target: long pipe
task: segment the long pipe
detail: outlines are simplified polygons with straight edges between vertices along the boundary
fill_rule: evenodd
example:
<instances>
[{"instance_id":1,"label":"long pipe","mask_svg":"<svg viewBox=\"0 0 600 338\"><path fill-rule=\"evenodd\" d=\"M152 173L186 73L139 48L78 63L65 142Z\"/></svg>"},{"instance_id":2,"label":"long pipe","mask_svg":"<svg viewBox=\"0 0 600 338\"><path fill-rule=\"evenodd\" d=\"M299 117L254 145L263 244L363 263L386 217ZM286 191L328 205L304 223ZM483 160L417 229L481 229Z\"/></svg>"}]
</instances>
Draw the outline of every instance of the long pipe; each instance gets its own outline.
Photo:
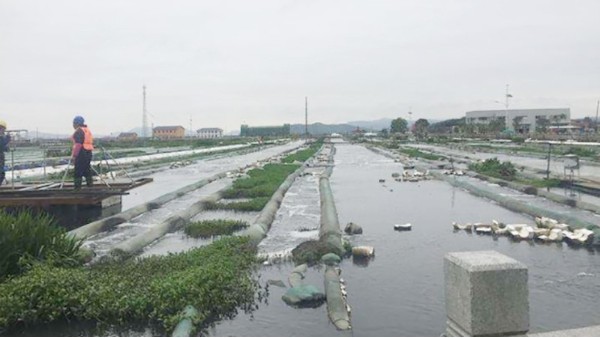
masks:
<instances>
[{"instance_id":1,"label":"long pipe","mask_svg":"<svg viewBox=\"0 0 600 338\"><path fill-rule=\"evenodd\" d=\"M159 208L164 204L187 193L198 189L216 180L226 177L229 171L224 171L205 179L204 179L183 187L175 191L162 195L155 199L145 203L141 204L115 215L99 220L87 224L71 231L68 233L78 238L85 238L101 232L110 230L117 225L128 221L148 211ZM252 165L248 165L238 168L238 170L244 170ZM282 152L282 154L286 154L296 149L296 148Z\"/></svg>"}]
</instances>

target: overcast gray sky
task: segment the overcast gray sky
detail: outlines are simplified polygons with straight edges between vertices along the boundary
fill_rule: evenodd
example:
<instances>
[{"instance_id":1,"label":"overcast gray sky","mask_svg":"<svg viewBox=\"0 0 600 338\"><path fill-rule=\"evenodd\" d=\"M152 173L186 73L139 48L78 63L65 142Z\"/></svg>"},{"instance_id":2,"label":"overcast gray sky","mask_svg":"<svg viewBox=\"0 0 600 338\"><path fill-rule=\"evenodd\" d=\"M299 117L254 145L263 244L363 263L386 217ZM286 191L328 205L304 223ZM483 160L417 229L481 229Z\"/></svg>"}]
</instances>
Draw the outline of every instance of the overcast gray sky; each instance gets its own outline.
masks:
<instances>
[{"instance_id":1,"label":"overcast gray sky","mask_svg":"<svg viewBox=\"0 0 600 338\"><path fill-rule=\"evenodd\" d=\"M405 117L412 106L413 118L441 119L459 117L469 110L504 108L493 100L503 100L506 83L510 84L511 108L571 107L572 117L594 116L600 93L600 1L447 1L308 0L300 1L223 0L205 1L100 1L0 0L0 119L6 119L10 129L22 128L57 133L71 133L71 120L76 113L84 116L95 134L127 131L142 124L142 85L146 84L149 121L155 125L177 125L199 127L221 127L227 131L239 129L239 124L262 125L304 122L304 97L309 96L309 122L340 123L354 120Z\"/></svg>"}]
</instances>

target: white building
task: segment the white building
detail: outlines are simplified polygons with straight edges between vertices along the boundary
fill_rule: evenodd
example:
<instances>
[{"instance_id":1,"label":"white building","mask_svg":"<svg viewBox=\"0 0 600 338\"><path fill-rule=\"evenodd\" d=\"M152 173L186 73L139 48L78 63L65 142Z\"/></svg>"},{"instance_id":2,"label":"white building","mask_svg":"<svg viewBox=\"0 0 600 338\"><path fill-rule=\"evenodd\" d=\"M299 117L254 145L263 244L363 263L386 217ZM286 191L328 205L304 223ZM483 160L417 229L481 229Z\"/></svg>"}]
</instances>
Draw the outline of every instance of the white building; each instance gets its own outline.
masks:
<instances>
[{"instance_id":1,"label":"white building","mask_svg":"<svg viewBox=\"0 0 600 338\"><path fill-rule=\"evenodd\" d=\"M197 137L201 139L205 139L220 138L223 136L223 130L219 128L202 128L197 130Z\"/></svg>"},{"instance_id":2,"label":"white building","mask_svg":"<svg viewBox=\"0 0 600 338\"><path fill-rule=\"evenodd\" d=\"M570 123L570 108L551 108L547 109L520 109L498 110L492 110L474 111L466 112L466 125L486 125L495 120L503 121L506 129L515 131L515 125L519 125L517 132L524 133L532 133L536 131L536 127L543 123L549 128L556 128L562 126L568 126Z\"/></svg>"}]
</instances>

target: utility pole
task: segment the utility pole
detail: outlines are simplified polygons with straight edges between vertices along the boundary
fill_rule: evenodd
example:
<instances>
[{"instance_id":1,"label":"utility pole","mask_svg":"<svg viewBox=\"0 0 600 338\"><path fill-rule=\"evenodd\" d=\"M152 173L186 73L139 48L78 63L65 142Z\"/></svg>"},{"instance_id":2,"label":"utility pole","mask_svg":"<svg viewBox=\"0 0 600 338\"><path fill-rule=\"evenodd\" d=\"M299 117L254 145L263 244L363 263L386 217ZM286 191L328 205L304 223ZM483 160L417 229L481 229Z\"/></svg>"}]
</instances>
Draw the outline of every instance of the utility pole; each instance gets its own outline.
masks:
<instances>
[{"instance_id":1,"label":"utility pole","mask_svg":"<svg viewBox=\"0 0 600 338\"><path fill-rule=\"evenodd\" d=\"M192 116L190 113L189 127L190 127L189 131L189 135L192 137L194 136L192 126Z\"/></svg>"},{"instance_id":2,"label":"utility pole","mask_svg":"<svg viewBox=\"0 0 600 338\"><path fill-rule=\"evenodd\" d=\"M505 104L505 128L509 129L511 124L511 122L509 122L508 110L509 104L509 98L513 97L511 96L513 95L509 94L509 84L506 84Z\"/></svg>"},{"instance_id":3,"label":"utility pole","mask_svg":"<svg viewBox=\"0 0 600 338\"><path fill-rule=\"evenodd\" d=\"M142 138L146 138L147 136L147 120L146 101L146 87L147 86L143 85L143 112L142 131Z\"/></svg>"},{"instance_id":4,"label":"utility pole","mask_svg":"<svg viewBox=\"0 0 600 338\"><path fill-rule=\"evenodd\" d=\"M307 97L305 97L305 139L309 140L308 139L308 118L307 101Z\"/></svg>"},{"instance_id":5,"label":"utility pole","mask_svg":"<svg viewBox=\"0 0 600 338\"><path fill-rule=\"evenodd\" d=\"M550 170L550 163L551 155L552 143L549 142L548 145L548 157L547 164L546 179L549 180Z\"/></svg>"},{"instance_id":6,"label":"utility pole","mask_svg":"<svg viewBox=\"0 0 600 338\"><path fill-rule=\"evenodd\" d=\"M595 128L596 133L598 133L598 116L600 105L600 100L598 100L597 105L596 113Z\"/></svg>"}]
</instances>

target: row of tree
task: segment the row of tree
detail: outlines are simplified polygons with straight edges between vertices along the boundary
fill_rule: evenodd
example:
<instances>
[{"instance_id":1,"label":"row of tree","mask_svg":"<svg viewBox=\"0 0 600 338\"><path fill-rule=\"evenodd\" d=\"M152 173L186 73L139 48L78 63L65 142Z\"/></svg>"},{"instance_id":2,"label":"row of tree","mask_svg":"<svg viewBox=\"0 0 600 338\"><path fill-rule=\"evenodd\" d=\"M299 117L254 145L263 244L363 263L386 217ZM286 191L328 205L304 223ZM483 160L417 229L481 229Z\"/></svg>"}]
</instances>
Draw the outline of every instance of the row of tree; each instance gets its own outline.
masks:
<instances>
[{"instance_id":1,"label":"row of tree","mask_svg":"<svg viewBox=\"0 0 600 338\"><path fill-rule=\"evenodd\" d=\"M418 138L422 138L427 136L429 132L434 133L445 133L449 132L471 134L499 133L505 131L505 119L502 117L494 120L487 124L466 124L465 118L445 120L431 125L427 119L418 119L412 127L413 134ZM557 126L567 117L563 114L554 116L550 119L542 116L536 118L536 128L535 132L542 133L546 133L553 124ZM408 121L400 117L392 120L390 127L390 133L394 134L398 133L403 134L409 132ZM523 123L524 116L517 116L511 120L513 129L518 133L522 133Z\"/></svg>"},{"instance_id":2,"label":"row of tree","mask_svg":"<svg viewBox=\"0 0 600 338\"><path fill-rule=\"evenodd\" d=\"M430 124L428 120L422 118L417 120L414 124L412 128L412 132L414 133L416 137L421 138L427 136L428 128ZM394 134L395 133L399 133L403 134L408 132L408 122L400 117L392 120L390 127L390 132Z\"/></svg>"}]
</instances>

